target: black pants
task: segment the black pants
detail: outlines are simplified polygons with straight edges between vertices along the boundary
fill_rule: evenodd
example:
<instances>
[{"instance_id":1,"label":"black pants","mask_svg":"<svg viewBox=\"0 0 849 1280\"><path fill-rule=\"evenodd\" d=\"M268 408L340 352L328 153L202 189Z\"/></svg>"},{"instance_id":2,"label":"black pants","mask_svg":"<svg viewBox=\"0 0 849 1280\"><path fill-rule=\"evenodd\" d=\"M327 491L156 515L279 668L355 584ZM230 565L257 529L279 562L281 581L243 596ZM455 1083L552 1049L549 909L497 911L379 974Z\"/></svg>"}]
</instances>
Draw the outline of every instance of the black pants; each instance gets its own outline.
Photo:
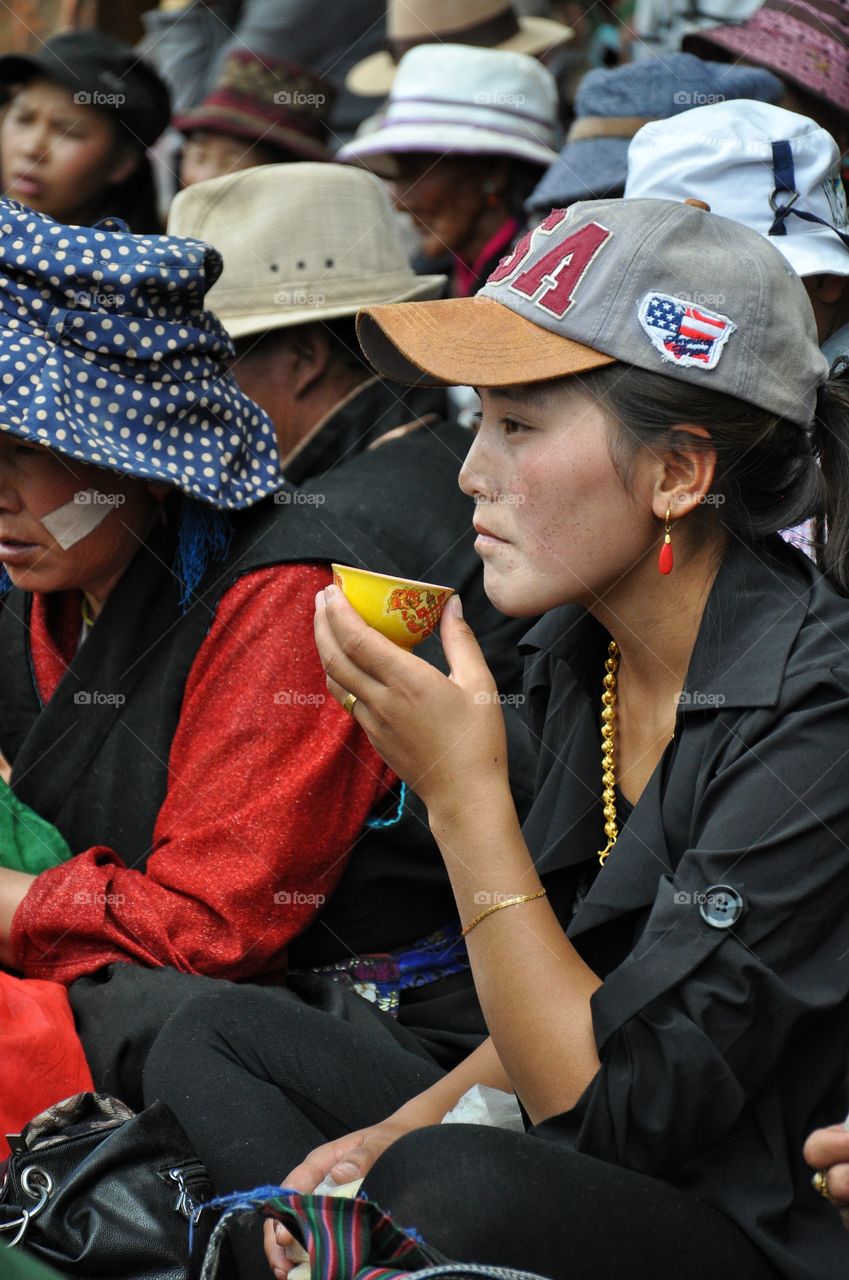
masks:
<instances>
[{"instance_id":1,"label":"black pants","mask_svg":"<svg viewBox=\"0 0 849 1280\"><path fill-rule=\"evenodd\" d=\"M735 1225L714 1210L666 1184L574 1152L557 1141L474 1126L442 1126L414 1133L386 1151L366 1180L366 1191L404 1227L415 1227L429 1244L453 1259L507 1264L559 1280L747 1280L775 1280L774 1273ZM176 1112L219 1193L281 1180L316 1145L385 1118L403 1102L436 1081L444 1071L404 1028L391 1023L354 994L333 1002L333 1012L309 1006L286 992L230 988L189 1001L166 1025L151 1051L145 1074L146 1100L162 1099ZM256 1232L251 1241L236 1240L239 1275L248 1280L264 1275Z\"/></svg>"}]
</instances>

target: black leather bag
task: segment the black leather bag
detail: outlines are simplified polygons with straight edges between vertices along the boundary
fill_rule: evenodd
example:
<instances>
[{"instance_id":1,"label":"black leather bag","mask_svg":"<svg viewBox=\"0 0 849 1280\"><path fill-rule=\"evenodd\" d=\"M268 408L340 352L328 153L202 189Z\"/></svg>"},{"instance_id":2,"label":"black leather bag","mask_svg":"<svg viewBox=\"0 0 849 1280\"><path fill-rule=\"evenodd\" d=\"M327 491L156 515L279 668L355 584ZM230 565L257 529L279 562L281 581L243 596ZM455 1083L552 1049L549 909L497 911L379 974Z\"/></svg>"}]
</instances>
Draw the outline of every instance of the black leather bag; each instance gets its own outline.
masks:
<instances>
[{"instance_id":1,"label":"black leather bag","mask_svg":"<svg viewBox=\"0 0 849 1280\"><path fill-rule=\"evenodd\" d=\"M0 1171L0 1245L19 1246L65 1276L107 1280L190 1280L189 1227L194 1223L201 1258L211 1228L202 1219L215 1216L199 1207L214 1195L204 1169L192 1151L184 1131L168 1108L158 1102L136 1116L123 1103L101 1094L82 1093L56 1105L31 1120L21 1134L8 1137L12 1154Z\"/></svg>"}]
</instances>

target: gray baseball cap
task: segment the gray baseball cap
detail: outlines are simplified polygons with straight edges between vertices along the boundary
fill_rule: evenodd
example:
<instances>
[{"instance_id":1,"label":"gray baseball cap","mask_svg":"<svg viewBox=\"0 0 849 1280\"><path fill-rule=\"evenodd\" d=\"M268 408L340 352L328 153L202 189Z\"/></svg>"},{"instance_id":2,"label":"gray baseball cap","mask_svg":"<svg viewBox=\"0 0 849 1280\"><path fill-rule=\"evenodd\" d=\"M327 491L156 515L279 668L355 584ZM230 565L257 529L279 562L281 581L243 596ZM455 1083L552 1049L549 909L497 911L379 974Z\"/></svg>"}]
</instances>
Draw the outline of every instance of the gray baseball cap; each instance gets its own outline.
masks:
<instances>
[{"instance_id":1,"label":"gray baseball cap","mask_svg":"<svg viewBox=\"0 0 849 1280\"><path fill-rule=\"evenodd\" d=\"M800 279L779 252L753 230L708 212L707 206L650 199L585 201L548 214L500 263L476 297L371 307L359 313L358 332L366 357L380 373L397 382L436 385L508 386L563 377L618 361L724 393L807 427L813 419L817 389L828 376L828 363L819 350L813 311Z\"/></svg>"}]
</instances>

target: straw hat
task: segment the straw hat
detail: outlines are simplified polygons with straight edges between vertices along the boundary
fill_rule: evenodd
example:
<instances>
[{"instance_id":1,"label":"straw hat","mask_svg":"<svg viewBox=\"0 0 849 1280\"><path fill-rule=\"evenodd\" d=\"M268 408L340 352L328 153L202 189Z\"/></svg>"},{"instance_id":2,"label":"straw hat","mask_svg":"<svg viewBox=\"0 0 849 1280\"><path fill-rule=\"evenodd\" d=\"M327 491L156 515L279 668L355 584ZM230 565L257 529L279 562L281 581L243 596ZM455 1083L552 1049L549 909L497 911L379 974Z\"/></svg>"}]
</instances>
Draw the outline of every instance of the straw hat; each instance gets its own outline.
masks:
<instances>
[{"instance_id":1,"label":"straw hat","mask_svg":"<svg viewBox=\"0 0 849 1280\"><path fill-rule=\"evenodd\" d=\"M387 47L356 64L347 75L346 87L355 93L366 96L386 95L392 87L398 64L403 56L413 48L423 44L446 42L498 49L538 56L573 37L573 29L549 19L516 15L512 4L497 0L387 0Z\"/></svg>"},{"instance_id":2,"label":"straw hat","mask_svg":"<svg viewBox=\"0 0 849 1280\"><path fill-rule=\"evenodd\" d=\"M555 79L545 67L528 55L456 44L428 45L413 49L403 57L378 128L341 147L336 159L356 162L387 178L395 173L394 154L413 152L502 156L511 157L547 168L557 156L553 148L558 136L558 97Z\"/></svg>"},{"instance_id":3,"label":"straw hat","mask_svg":"<svg viewBox=\"0 0 849 1280\"><path fill-rule=\"evenodd\" d=\"M220 251L225 261L224 273L207 295L207 303L217 314L232 338L284 327L354 314L365 305L437 297L444 290L445 276L416 276L401 244L394 209L383 184L363 170L312 162L261 166L193 185L177 194L169 214L168 233L205 239Z\"/></svg>"}]
</instances>

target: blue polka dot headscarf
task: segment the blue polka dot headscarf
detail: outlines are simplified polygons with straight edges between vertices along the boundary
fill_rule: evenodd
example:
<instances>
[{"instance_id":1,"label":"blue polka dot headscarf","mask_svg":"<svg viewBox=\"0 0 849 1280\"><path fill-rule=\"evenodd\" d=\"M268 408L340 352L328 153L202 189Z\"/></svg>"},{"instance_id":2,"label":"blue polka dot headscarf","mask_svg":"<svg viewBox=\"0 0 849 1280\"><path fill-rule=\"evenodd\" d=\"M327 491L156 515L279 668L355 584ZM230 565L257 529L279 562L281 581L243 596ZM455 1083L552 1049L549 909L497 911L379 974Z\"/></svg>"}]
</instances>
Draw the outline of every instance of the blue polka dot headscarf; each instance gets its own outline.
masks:
<instances>
[{"instance_id":1,"label":"blue polka dot headscarf","mask_svg":"<svg viewBox=\"0 0 849 1280\"><path fill-rule=\"evenodd\" d=\"M223 362L234 355L231 342L214 314L203 308L204 295L220 275L222 264L218 251L199 241L171 235L136 236L115 219L93 227L69 227L10 200L0 200L0 429L107 470L166 483L219 510L248 507L283 486L274 428L266 413L242 393Z\"/></svg>"}]
</instances>

